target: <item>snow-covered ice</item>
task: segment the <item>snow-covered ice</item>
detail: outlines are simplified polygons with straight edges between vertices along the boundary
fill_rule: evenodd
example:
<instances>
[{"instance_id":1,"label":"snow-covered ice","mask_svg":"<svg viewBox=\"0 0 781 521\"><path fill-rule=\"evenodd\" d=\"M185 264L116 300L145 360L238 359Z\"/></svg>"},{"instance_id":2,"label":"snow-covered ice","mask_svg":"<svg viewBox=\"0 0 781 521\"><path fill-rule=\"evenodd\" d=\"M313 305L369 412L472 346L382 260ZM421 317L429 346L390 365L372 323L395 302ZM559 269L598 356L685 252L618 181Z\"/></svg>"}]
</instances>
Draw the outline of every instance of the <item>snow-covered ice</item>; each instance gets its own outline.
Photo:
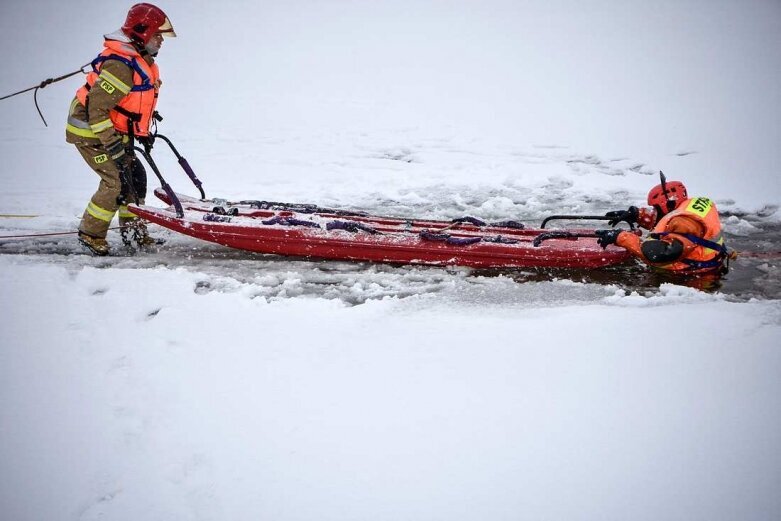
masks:
<instances>
[{"instance_id":1,"label":"snow-covered ice","mask_svg":"<svg viewBox=\"0 0 781 521\"><path fill-rule=\"evenodd\" d=\"M154 252L98 258L85 255L70 237L0 240L0 519L191 520L774 519L781 517L781 451L781 276L779 266L781 183L781 5L772 1L729 2L485 1L274 2L179 0L163 3L178 33L160 52L162 132L171 137L204 182L208 196L316 203L403 216L539 220L553 213L590 214L642 203L659 170L718 202L731 245L765 255L739 259L720 291L706 292L655 278L633 265L606 273L473 272L469 270L289 260L235 252L156 229L168 242ZM0 218L0 236L73 230L97 180L63 138L63 120L78 77L38 92L50 128L41 125L29 96L0 101L1 214L34 214L32 218ZM11 0L0 4L0 38L5 58L0 95L75 69L95 56L101 35L118 27L129 4ZM196 193L166 150L156 150L164 174L177 191Z\"/></svg>"}]
</instances>

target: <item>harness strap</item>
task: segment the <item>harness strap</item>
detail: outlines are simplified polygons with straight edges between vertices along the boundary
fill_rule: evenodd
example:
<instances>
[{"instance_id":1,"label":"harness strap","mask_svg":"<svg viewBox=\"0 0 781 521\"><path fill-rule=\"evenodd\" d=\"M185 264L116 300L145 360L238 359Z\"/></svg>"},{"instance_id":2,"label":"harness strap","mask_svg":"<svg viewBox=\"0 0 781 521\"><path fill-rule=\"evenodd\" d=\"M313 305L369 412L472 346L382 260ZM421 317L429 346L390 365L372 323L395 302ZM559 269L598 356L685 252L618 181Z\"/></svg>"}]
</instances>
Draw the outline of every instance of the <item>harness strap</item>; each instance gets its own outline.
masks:
<instances>
[{"instance_id":1,"label":"harness strap","mask_svg":"<svg viewBox=\"0 0 781 521\"><path fill-rule=\"evenodd\" d=\"M729 259L729 252L725 245L687 233L675 233L673 234L682 236L696 245L716 251L717 253L714 258L706 261L699 261L691 259L681 259L678 261L686 264L689 268L693 270L717 268L723 266L725 258ZM671 234L671 232L656 232L648 235L657 239Z\"/></svg>"},{"instance_id":2,"label":"harness strap","mask_svg":"<svg viewBox=\"0 0 781 521\"><path fill-rule=\"evenodd\" d=\"M100 70L98 66L109 60L117 60L131 68L141 77L142 81L141 85L136 85L132 86L129 92L142 92L150 90L154 88L149 77L134 58L132 60L117 54L111 54L107 56L98 55L90 64L94 73L100 75ZM126 110L118 105L111 109L124 116L128 119L128 127L131 133L134 134L133 127L137 126L142 118L142 114ZM89 118L89 96L86 96L85 110ZM85 87L88 93L92 88L89 83L85 83Z\"/></svg>"},{"instance_id":3,"label":"harness strap","mask_svg":"<svg viewBox=\"0 0 781 521\"><path fill-rule=\"evenodd\" d=\"M142 85L135 85L129 90L132 92L147 91L153 89L154 86L151 82L149 77L140 66L135 58L131 60L120 55L114 54L106 56L99 55L96 59L91 62L92 69L97 75L100 72L97 66L108 60L116 60L123 63L132 69L141 76L142 81Z\"/></svg>"},{"instance_id":4,"label":"harness strap","mask_svg":"<svg viewBox=\"0 0 781 521\"><path fill-rule=\"evenodd\" d=\"M114 107L113 106L113 110L124 116L134 123L140 122L142 118L141 114L127 110L122 107L118 105Z\"/></svg>"},{"instance_id":5,"label":"harness strap","mask_svg":"<svg viewBox=\"0 0 781 521\"><path fill-rule=\"evenodd\" d=\"M707 269L722 267L725 256L720 255L715 258L711 260L707 261L697 261L689 259L682 259L679 261L685 264L692 270Z\"/></svg>"},{"instance_id":6,"label":"harness strap","mask_svg":"<svg viewBox=\"0 0 781 521\"><path fill-rule=\"evenodd\" d=\"M657 238L669 235L672 233L682 236L696 245L710 249L722 254L727 255L729 250L722 244L699 237L689 233L667 232L657 232L649 234L650 237Z\"/></svg>"}]
</instances>

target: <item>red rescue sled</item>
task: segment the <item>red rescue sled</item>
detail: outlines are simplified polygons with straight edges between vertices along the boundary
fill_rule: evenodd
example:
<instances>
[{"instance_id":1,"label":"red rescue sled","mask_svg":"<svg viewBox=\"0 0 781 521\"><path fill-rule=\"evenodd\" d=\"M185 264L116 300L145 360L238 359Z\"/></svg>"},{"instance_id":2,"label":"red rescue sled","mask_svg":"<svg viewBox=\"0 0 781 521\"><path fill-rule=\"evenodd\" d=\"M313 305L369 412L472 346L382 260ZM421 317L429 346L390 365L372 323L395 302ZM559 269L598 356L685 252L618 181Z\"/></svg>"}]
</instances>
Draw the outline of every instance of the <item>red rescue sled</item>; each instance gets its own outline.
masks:
<instances>
[{"instance_id":1,"label":"red rescue sled","mask_svg":"<svg viewBox=\"0 0 781 521\"><path fill-rule=\"evenodd\" d=\"M523 228L518 223L508 222L488 224L473 218L466 218L454 221L411 220L303 205L255 201L228 202L220 199L201 200L177 194L183 213L180 218L174 208L162 209L149 206L130 205L129 209L141 218L177 232L210 242L247 251L298 257L408 264L453 265L477 268L598 268L621 263L629 258L628 252L618 247L600 248L593 236L583 237L589 230L553 231ZM172 199L158 188L155 194L170 205Z\"/></svg>"}]
</instances>

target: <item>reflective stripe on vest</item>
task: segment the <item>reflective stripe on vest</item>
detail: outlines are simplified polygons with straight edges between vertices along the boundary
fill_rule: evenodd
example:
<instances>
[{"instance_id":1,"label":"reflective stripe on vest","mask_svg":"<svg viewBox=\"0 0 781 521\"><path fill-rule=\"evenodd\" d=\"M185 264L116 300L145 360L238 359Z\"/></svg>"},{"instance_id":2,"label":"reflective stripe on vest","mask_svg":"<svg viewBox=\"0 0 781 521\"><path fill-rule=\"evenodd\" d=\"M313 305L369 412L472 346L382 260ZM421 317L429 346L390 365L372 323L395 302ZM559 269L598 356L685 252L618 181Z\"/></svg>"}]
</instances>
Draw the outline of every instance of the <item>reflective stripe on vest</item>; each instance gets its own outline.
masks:
<instances>
[{"instance_id":1,"label":"reflective stripe on vest","mask_svg":"<svg viewBox=\"0 0 781 521\"><path fill-rule=\"evenodd\" d=\"M75 98L72 102L70 106L66 127L66 131L81 137L96 139L99 139L97 135L92 131L88 123L77 118L73 117L76 107L80 104L78 98Z\"/></svg>"}]
</instances>

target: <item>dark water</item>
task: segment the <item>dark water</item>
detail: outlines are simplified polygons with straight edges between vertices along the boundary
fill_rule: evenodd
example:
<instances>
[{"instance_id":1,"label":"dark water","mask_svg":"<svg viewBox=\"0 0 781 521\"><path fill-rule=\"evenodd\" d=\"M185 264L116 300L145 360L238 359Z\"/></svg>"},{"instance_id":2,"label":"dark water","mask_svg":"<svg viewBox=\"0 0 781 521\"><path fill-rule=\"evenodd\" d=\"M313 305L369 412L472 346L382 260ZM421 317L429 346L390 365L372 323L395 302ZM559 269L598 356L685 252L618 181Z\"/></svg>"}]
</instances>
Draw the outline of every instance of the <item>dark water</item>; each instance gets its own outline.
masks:
<instances>
[{"instance_id":1,"label":"dark water","mask_svg":"<svg viewBox=\"0 0 781 521\"><path fill-rule=\"evenodd\" d=\"M767 299L781 299L781 224L755 220L751 224L759 230L748 236L741 236L725 233L725 240L728 247L738 252L738 258L730 262L729 273L720 277L682 277L652 270L643 264L633 260L621 265L595 270L547 270L516 272L506 271L497 272L521 282L547 280L554 277L568 279L579 282L617 285L629 291L650 292L657 290L662 284L669 283L695 288L707 292L718 292L731 296L738 300L747 300L752 298ZM487 276L491 272L484 272Z\"/></svg>"},{"instance_id":2,"label":"dark water","mask_svg":"<svg viewBox=\"0 0 781 521\"><path fill-rule=\"evenodd\" d=\"M391 296L403 297L446 290L455 281L469 285L479 284L480 278L506 277L520 283L565 279L584 283L615 286L642 294L654 294L665 282L687 286L709 292L720 292L732 300L743 301L751 299L781 299L781 224L766 221L762 216L740 216L753 226L750 236L724 234L729 247L743 254L733 261L729 273L721 278L685 278L655 272L635 261L608 268L587 270L544 269L534 270L476 270L413 266L395 266L356 262L341 262L292 259L233 250L161 230L156 233L167 238L169 242L155 250L135 253L116 248L113 256L98 258L85 254L73 236L0 241L0 254L30 257L17 259L21 262L40 262L60 265L76 270L89 266L99 268L142 269L163 266L186 269L206 274L216 280L225 278L261 287L258 294L278 298L301 295L339 299L351 304L359 304L370 299ZM205 280L199 290L219 289L225 282L212 282ZM289 289L289 280L300 280L294 292ZM110 243L119 244L118 238L109 235Z\"/></svg>"}]
</instances>

